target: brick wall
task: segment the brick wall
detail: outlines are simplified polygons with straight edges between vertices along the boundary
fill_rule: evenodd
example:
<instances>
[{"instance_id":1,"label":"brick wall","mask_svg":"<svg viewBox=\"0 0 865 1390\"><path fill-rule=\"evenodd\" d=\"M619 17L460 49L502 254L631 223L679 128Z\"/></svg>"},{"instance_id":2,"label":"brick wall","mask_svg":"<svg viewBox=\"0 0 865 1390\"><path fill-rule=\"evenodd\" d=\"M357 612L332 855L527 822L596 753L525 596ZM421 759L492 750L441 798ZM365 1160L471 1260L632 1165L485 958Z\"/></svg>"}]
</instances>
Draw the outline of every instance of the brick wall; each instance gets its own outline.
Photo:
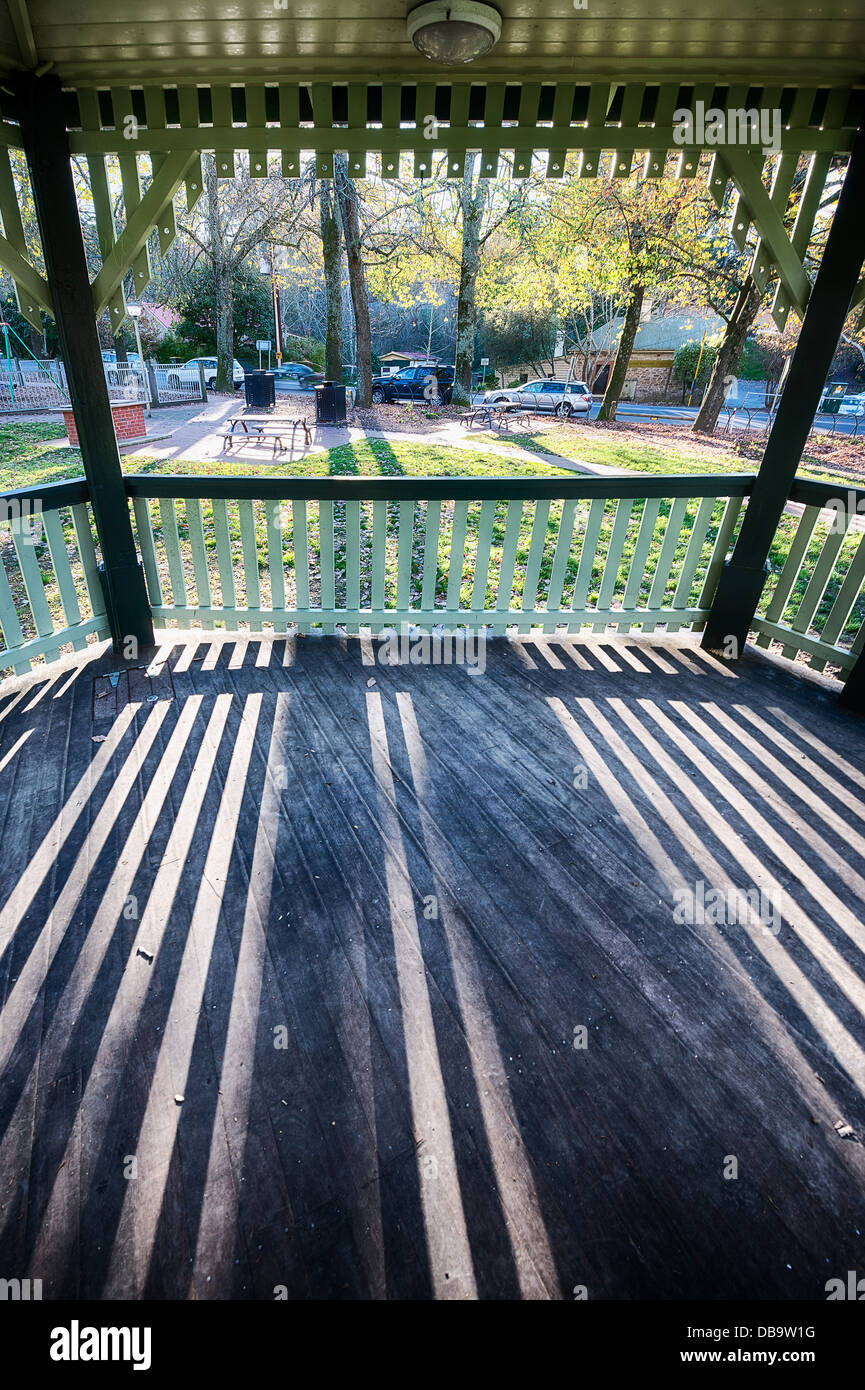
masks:
<instances>
[{"instance_id":1,"label":"brick wall","mask_svg":"<svg viewBox=\"0 0 865 1390\"><path fill-rule=\"evenodd\" d=\"M113 407L112 412L116 437L119 442L145 437L146 429L143 406L137 402ZM70 444L77 446L79 442L76 424L72 410L64 410L63 415Z\"/></svg>"}]
</instances>

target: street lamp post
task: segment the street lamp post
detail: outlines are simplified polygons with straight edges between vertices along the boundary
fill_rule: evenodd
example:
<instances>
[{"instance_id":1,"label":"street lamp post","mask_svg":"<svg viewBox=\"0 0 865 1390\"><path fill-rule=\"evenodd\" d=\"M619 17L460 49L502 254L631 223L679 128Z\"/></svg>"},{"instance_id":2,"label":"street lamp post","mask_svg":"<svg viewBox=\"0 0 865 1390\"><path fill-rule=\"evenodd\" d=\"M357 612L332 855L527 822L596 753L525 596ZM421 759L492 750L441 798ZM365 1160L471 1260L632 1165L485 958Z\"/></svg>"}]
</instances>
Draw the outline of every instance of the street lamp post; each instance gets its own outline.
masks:
<instances>
[{"instance_id":1,"label":"street lamp post","mask_svg":"<svg viewBox=\"0 0 865 1390\"><path fill-rule=\"evenodd\" d=\"M142 306L138 304L127 304L127 312L133 321L138 355L140 366L147 414L152 415L150 394L148 387L147 373L144 361L139 326L139 320L142 313Z\"/></svg>"},{"instance_id":2,"label":"street lamp post","mask_svg":"<svg viewBox=\"0 0 865 1390\"><path fill-rule=\"evenodd\" d=\"M262 275L270 273L274 330L274 348L277 367L281 364L283 358L282 345L281 305L279 288L277 282L273 245L268 247L269 261L262 256L259 268Z\"/></svg>"}]
</instances>

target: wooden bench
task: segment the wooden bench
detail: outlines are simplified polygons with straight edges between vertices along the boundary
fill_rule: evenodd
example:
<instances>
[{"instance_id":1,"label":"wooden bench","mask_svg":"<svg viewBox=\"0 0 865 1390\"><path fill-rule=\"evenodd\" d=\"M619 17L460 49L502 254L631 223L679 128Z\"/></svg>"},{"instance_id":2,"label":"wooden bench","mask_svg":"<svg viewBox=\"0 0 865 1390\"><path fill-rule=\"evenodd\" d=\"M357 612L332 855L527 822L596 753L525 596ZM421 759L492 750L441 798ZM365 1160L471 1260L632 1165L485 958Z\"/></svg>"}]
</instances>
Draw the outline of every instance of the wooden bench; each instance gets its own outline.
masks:
<instances>
[{"instance_id":1,"label":"wooden bench","mask_svg":"<svg viewBox=\"0 0 865 1390\"><path fill-rule=\"evenodd\" d=\"M523 421L526 428L530 425L531 412L528 408L512 403L494 404L478 406L458 416L458 422L469 430L476 423L500 431L510 429L510 423L518 419Z\"/></svg>"},{"instance_id":2,"label":"wooden bench","mask_svg":"<svg viewBox=\"0 0 865 1390\"><path fill-rule=\"evenodd\" d=\"M295 432L299 428L303 429L306 445L310 444L312 439L307 416L290 417L286 416L258 416L244 415L234 417L226 422L227 429L220 432L220 436L225 442L226 451L230 451L240 429L246 442L254 442L264 439L273 439L275 452L278 442L280 451L285 448L284 437L291 431L291 447L293 448Z\"/></svg>"}]
</instances>

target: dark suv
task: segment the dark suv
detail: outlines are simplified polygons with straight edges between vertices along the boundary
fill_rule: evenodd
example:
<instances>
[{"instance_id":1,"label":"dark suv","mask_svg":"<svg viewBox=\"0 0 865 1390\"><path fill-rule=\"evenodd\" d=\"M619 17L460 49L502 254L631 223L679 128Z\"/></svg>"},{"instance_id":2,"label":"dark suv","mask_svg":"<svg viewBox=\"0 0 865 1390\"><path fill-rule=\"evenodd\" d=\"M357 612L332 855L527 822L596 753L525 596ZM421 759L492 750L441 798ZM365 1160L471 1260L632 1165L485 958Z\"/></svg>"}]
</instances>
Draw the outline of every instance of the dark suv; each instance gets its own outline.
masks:
<instances>
[{"instance_id":1,"label":"dark suv","mask_svg":"<svg viewBox=\"0 0 865 1390\"><path fill-rule=\"evenodd\" d=\"M402 369L392 375L372 378L372 400L374 404L392 403L398 400L408 400L427 401L432 404L450 402L454 380L454 368L429 364Z\"/></svg>"}]
</instances>

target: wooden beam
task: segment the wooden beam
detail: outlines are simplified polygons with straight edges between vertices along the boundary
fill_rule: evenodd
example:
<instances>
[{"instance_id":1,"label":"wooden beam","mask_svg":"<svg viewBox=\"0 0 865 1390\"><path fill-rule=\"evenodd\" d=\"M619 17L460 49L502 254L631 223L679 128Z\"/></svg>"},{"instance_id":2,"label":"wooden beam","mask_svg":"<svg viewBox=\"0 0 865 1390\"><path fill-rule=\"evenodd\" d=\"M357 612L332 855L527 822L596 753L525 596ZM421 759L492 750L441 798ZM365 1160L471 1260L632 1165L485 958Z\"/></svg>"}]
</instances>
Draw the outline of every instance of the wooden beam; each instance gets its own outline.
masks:
<instances>
[{"instance_id":1,"label":"wooden beam","mask_svg":"<svg viewBox=\"0 0 865 1390\"><path fill-rule=\"evenodd\" d=\"M21 255L19 251L4 237L0 234L0 267L13 278L32 302L45 308L49 313L53 313L50 290L46 281Z\"/></svg>"},{"instance_id":2,"label":"wooden beam","mask_svg":"<svg viewBox=\"0 0 865 1390\"><path fill-rule=\"evenodd\" d=\"M196 153L185 151L168 155L137 207L128 217L126 228L117 239L93 282L93 301L95 317L99 317L121 287L126 274L143 248L166 208L171 202L187 171L196 158Z\"/></svg>"},{"instance_id":3,"label":"wooden beam","mask_svg":"<svg viewBox=\"0 0 865 1390\"><path fill-rule=\"evenodd\" d=\"M3 233L13 252L29 267L28 251L9 152L0 149L0 213L3 223ZM16 300L19 310L28 322L41 334L43 330L41 312L42 300L32 292L37 286L36 281L42 279L31 266L32 277L26 277L23 283L13 277ZM43 291L48 295L47 284Z\"/></svg>"},{"instance_id":4,"label":"wooden beam","mask_svg":"<svg viewBox=\"0 0 865 1390\"><path fill-rule=\"evenodd\" d=\"M764 245L768 250L780 277L794 305L803 312L811 291L810 283L799 256L790 242L780 213L763 184L758 170L747 150L730 146L718 150L718 159L727 169L738 189Z\"/></svg>"},{"instance_id":5,"label":"wooden beam","mask_svg":"<svg viewBox=\"0 0 865 1390\"><path fill-rule=\"evenodd\" d=\"M62 87L56 76L37 78L28 74L11 79L17 94L21 127L61 350L78 430L82 459L103 557L103 578L107 609L115 648L128 656L153 643L153 625L143 575L136 552L98 336L65 125Z\"/></svg>"},{"instance_id":6,"label":"wooden beam","mask_svg":"<svg viewBox=\"0 0 865 1390\"><path fill-rule=\"evenodd\" d=\"M860 211L865 202L865 127L858 132L814 287L811 293L786 384L731 561L723 570L701 645L717 655L737 658L742 652L763 591L770 548L793 485L798 466L865 257L865 228Z\"/></svg>"},{"instance_id":7,"label":"wooden beam","mask_svg":"<svg viewBox=\"0 0 865 1390\"><path fill-rule=\"evenodd\" d=\"M217 150L228 154L240 151L294 149L352 153L429 151L431 142L425 138L422 127L361 128L266 125L261 127L221 125L142 131L135 147L141 152L156 152ZM441 148L461 152L483 148L503 150L560 149L599 152L627 146L643 152L651 148L681 153L672 125L661 127L642 125L627 127L600 124L551 127L492 126L442 127L440 135ZM847 130L824 130L809 128L781 131L781 149L802 152L844 153L850 149L854 132ZM108 153L121 154L130 152L121 130L70 131L70 148L74 154ZM695 154L705 149L718 154L717 147L695 144L689 147ZM0 126L0 144L4 133Z\"/></svg>"},{"instance_id":8,"label":"wooden beam","mask_svg":"<svg viewBox=\"0 0 865 1390\"><path fill-rule=\"evenodd\" d=\"M28 69L33 69L38 65L39 59L27 6L26 0L6 0L6 5L15 34L16 40L23 64Z\"/></svg>"}]
</instances>

